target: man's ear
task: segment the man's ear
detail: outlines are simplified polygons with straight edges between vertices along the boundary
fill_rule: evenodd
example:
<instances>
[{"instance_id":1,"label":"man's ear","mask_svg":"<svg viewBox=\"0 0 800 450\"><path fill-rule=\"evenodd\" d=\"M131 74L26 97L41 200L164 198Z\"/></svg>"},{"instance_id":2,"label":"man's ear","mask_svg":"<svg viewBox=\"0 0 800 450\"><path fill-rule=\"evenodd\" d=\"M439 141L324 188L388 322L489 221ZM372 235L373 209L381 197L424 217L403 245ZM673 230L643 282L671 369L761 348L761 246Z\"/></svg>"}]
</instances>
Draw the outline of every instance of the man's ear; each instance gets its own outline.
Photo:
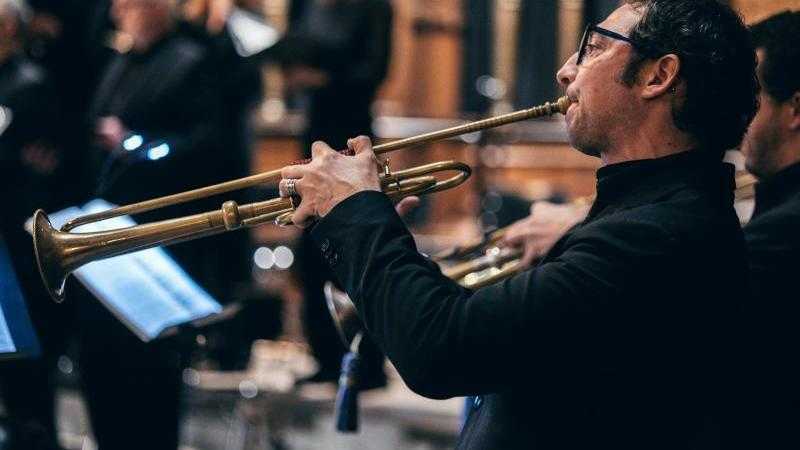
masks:
<instances>
[{"instance_id":1,"label":"man's ear","mask_svg":"<svg viewBox=\"0 0 800 450\"><path fill-rule=\"evenodd\" d=\"M789 122L789 126L790 130L795 131L800 131L800 91L793 94L786 102L788 106L789 110L788 112L790 116Z\"/></svg>"},{"instance_id":2,"label":"man's ear","mask_svg":"<svg viewBox=\"0 0 800 450\"><path fill-rule=\"evenodd\" d=\"M643 70L641 75L643 83L642 96L646 99L651 99L656 98L668 92L674 92L678 87L678 76L680 72L681 62L679 57L674 54L666 54L650 64Z\"/></svg>"}]
</instances>

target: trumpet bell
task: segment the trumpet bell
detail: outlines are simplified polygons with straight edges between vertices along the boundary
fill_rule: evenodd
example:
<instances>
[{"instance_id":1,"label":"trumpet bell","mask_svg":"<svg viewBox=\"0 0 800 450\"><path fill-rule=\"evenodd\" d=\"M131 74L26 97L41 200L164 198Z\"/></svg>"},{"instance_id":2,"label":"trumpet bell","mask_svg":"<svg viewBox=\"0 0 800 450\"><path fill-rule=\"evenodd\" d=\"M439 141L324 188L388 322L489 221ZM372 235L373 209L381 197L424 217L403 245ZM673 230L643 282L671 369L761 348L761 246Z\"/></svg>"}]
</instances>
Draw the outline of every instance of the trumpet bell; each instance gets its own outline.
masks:
<instances>
[{"instance_id":1,"label":"trumpet bell","mask_svg":"<svg viewBox=\"0 0 800 450\"><path fill-rule=\"evenodd\" d=\"M39 272L46 289L54 300L59 303L64 300L66 278L68 274L62 264L66 259L63 254L63 247L57 237L58 232L51 224L47 214L40 209L34 213L33 222L33 242L36 259Z\"/></svg>"}]
</instances>

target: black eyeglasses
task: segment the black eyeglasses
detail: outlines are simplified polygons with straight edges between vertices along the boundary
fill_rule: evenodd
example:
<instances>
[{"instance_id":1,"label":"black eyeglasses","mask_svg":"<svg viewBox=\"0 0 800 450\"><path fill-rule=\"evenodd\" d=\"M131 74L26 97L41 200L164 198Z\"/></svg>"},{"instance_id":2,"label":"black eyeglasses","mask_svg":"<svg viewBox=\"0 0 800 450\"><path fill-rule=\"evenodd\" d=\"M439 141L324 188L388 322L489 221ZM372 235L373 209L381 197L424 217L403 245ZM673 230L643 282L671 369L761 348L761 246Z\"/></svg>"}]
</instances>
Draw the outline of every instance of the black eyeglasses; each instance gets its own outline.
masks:
<instances>
[{"instance_id":1,"label":"black eyeglasses","mask_svg":"<svg viewBox=\"0 0 800 450\"><path fill-rule=\"evenodd\" d=\"M581 41L578 54L577 65L581 65L586 55L588 45L591 40L593 34L596 33L603 36L622 41L627 43L633 47L638 49L641 47L628 37L607 29L599 27L593 24L588 24L585 30Z\"/></svg>"}]
</instances>

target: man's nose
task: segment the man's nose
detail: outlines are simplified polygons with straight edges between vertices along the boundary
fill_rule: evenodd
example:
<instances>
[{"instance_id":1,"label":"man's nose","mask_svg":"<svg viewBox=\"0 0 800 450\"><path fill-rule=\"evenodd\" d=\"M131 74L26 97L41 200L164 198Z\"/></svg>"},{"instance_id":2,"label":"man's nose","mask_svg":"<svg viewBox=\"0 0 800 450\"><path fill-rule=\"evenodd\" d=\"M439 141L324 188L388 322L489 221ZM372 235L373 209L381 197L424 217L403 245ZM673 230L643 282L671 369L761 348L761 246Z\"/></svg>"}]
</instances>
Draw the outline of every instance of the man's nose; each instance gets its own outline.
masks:
<instances>
[{"instance_id":1,"label":"man's nose","mask_svg":"<svg viewBox=\"0 0 800 450\"><path fill-rule=\"evenodd\" d=\"M574 81L577 74L578 69L576 64L577 60L577 52L568 59L557 73L556 77L558 82L561 87L565 89Z\"/></svg>"}]
</instances>

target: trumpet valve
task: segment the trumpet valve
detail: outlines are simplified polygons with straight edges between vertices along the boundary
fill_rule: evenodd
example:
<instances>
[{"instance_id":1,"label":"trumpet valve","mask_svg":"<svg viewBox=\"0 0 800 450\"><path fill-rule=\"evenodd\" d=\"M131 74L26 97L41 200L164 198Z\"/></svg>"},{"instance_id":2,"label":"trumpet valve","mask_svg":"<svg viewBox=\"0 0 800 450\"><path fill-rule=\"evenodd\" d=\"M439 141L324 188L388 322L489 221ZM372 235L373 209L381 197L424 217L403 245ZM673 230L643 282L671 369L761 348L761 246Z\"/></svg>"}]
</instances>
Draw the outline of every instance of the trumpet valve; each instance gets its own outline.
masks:
<instances>
[{"instance_id":1,"label":"trumpet valve","mask_svg":"<svg viewBox=\"0 0 800 450\"><path fill-rule=\"evenodd\" d=\"M223 203L221 210L223 222L226 230L236 230L242 226L243 222L239 208L239 205L234 201L227 201Z\"/></svg>"},{"instance_id":2,"label":"trumpet valve","mask_svg":"<svg viewBox=\"0 0 800 450\"><path fill-rule=\"evenodd\" d=\"M398 191L401 187L399 177L395 176L391 171L389 158L387 158L383 161L382 166L383 172L382 177L387 187L394 184Z\"/></svg>"},{"instance_id":3,"label":"trumpet valve","mask_svg":"<svg viewBox=\"0 0 800 450\"><path fill-rule=\"evenodd\" d=\"M500 260L501 250L498 246L494 246L487 249L485 253L489 265L493 267L498 265Z\"/></svg>"}]
</instances>

